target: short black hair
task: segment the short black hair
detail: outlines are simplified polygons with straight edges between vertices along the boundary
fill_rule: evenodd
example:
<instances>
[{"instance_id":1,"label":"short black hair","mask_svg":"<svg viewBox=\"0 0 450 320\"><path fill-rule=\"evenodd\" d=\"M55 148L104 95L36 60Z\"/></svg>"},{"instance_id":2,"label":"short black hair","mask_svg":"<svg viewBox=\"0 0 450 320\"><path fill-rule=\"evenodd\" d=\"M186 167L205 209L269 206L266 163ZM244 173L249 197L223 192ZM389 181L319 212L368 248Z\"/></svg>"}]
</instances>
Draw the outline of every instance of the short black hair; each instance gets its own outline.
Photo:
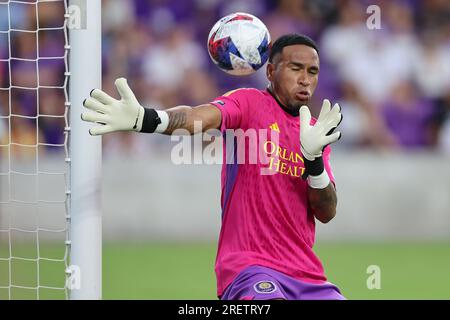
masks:
<instances>
[{"instance_id":1,"label":"short black hair","mask_svg":"<svg viewBox=\"0 0 450 320\"><path fill-rule=\"evenodd\" d=\"M277 53L281 53L284 47L292 45L305 45L310 47L314 49L319 53L318 47L314 40L312 40L309 36L293 33L291 34L287 34L280 37L273 43L271 49L270 53L269 62L272 63L274 57Z\"/></svg>"}]
</instances>

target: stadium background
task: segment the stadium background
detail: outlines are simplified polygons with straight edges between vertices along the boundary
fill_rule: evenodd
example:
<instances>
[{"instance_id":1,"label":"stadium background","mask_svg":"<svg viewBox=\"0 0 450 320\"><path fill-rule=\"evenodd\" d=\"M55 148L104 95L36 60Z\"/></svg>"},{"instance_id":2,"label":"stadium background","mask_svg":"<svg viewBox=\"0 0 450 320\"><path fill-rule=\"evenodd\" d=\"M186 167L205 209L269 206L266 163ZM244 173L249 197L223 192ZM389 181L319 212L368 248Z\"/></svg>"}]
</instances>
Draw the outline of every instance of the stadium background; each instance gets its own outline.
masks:
<instances>
[{"instance_id":1,"label":"stadium background","mask_svg":"<svg viewBox=\"0 0 450 320\"><path fill-rule=\"evenodd\" d=\"M209 59L206 49L206 39L211 26L221 17L235 11L249 12L259 17L268 27L273 39L288 32L306 33L318 42L321 52L321 71L318 89L311 107L316 112L322 98L339 101L343 109L342 140L333 147L332 165L336 176L339 200L337 217L328 225L318 225L316 250L323 261L329 280L340 286L345 296L352 299L450 299L450 4L444 0L420 1L240 1L194 0L185 1L103 0L103 89L117 97L113 84L117 77L125 75L142 105L167 108L181 104L196 105L210 101L224 92L239 87L266 87L265 69L245 78L230 77L218 70ZM215 299L214 258L220 222L220 165L174 165L170 158L173 145L169 137L122 133L103 137L103 166L104 298L137 299ZM42 122L39 129L46 142L60 143L63 122ZM23 121L15 125L12 133L18 141L35 141L36 131L32 122ZM366 7L375 3L381 7L381 30L368 30ZM381 290L369 290L366 285L367 267L378 265L381 271ZM50 92L42 96L41 105L49 112L59 113L64 103ZM36 276L29 266L21 266L17 272L17 281L32 284ZM59 10L48 7L40 16L40 25L52 25ZM61 77L61 65L48 64L40 79ZM57 282L63 278L62 270L41 268L42 277ZM16 162L26 166L30 156L25 149L11 148ZM29 96L19 93L15 98L24 115L31 111ZM23 24L31 24L33 14L17 7L16 20ZM36 48L24 37L14 50L23 55ZM46 51L57 51L61 37L44 37ZM29 69L21 68L15 76L26 84L34 81ZM48 147L41 161L57 163L58 153ZM0 63L0 85L6 87L8 80L6 64ZM49 255L59 254L62 249L50 241L43 250ZM0 121L0 140L7 138L7 124ZM0 95L0 110L7 115L5 97ZM33 298L33 293L18 292L16 297ZM5 269L0 266L0 282L6 280ZM0 31L7 27L0 11ZM25 244L21 249L24 255L33 255ZM8 49L0 41L0 56ZM49 192L58 186L48 185ZM0 253L5 252L0 243Z\"/></svg>"}]
</instances>

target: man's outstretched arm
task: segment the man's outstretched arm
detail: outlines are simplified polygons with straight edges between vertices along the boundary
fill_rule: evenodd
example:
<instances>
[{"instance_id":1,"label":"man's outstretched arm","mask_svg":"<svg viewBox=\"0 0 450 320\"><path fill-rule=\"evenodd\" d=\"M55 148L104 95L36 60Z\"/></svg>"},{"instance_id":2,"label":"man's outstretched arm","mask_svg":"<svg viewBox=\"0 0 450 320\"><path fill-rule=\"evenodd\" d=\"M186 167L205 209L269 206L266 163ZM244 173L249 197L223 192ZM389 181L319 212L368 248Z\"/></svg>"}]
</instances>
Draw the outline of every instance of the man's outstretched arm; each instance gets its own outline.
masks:
<instances>
[{"instance_id":1,"label":"man's outstretched arm","mask_svg":"<svg viewBox=\"0 0 450 320\"><path fill-rule=\"evenodd\" d=\"M166 134L170 134L177 129L185 129L191 134L198 133L193 130L205 131L209 129L219 129L221 122L221 113L216 107L211 104L206 104L194 107L184 106L179 106L163 111L146 108L140 105L133 92L129 87L125 78L120 78L116 80L115 84L122 100L116 100L104 92L98 89L92 91L89 98L85 99L83 103L84 107L94 112L86 112L81 115L82 120L101 124L89 130L91 135L102 135L108 133L120 131L155 132ZM194 126L196 121L202 122L200 127Z\"/></svg>"},{"instance_id":2,"label":"man's outstretched arm","mask_svg":"<svg viewBox=\"0 0 450 320\"><path fill-rule=\"evenodd\" d=\"M191 135L199 132L195 132L194 123L197 121L201 121L201 131L203 132L210 129L219 129L221 124L221 113L218 108L211 104L205 104L194 107L180 106L166 110L168 117L168 125L166 130L161 133L169 135L177 129L186 129Z\"/></svg>"}]
</instances>

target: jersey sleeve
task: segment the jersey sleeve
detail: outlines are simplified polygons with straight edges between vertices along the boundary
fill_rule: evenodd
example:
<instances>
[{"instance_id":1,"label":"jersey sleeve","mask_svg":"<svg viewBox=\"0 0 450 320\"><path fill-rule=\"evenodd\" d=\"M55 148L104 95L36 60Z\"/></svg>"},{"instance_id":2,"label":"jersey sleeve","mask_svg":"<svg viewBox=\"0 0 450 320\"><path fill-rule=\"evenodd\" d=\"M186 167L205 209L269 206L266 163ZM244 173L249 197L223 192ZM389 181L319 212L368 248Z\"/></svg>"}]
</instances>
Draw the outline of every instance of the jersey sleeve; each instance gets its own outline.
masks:
<instances>
[{"instance_id":1,"label":"jersey sleeve","mask_svg":"<svg viewBox=\"0 0 450 320\"><path fill-rule=\"evenodd\" d=\"M222 121L221 125L220 130L223 131L227 129L232 129L245 128L247 124L248 112L248 100L246 96L246 89L239 89L230 91L219 97L218 97L210 103L215 106L221 111L222 117Z\"/></svg>"},{"instance_id":2,"label":"jersey sleeve","mask_svg":"<svg viewBox=\"0 0 450 320\"><path fill-rule=\"evenodd\" d=\"M336 186L335 179L330 163L330 160L331 148L329 145L324 149L323 154L323 160L325 169L330 179L333 183Z\"/></svg>"}]
</instances>

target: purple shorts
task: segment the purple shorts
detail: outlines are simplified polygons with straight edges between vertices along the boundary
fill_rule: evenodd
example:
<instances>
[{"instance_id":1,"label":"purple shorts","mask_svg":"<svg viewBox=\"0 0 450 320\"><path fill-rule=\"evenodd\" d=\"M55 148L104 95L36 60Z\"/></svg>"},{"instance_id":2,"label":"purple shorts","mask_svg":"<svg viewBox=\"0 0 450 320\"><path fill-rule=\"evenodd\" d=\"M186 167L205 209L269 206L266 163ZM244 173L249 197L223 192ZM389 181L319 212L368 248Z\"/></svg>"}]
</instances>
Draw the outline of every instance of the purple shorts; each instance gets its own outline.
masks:
<instances>
[{"instance_id":1,"label":"purple shorts","mask_svg":"<svg viewBox=\"0 0 450 320\"><path fill-rule=\"evenodd\" d=\"M256 266L250 266L241 272L226 289L221 297L221 300L268 300L273 299L296 300L345 300L336 286L328 282L321 284L313 284L295 279L282 273L266 267Z\"/></svg>"}]
</instances>

